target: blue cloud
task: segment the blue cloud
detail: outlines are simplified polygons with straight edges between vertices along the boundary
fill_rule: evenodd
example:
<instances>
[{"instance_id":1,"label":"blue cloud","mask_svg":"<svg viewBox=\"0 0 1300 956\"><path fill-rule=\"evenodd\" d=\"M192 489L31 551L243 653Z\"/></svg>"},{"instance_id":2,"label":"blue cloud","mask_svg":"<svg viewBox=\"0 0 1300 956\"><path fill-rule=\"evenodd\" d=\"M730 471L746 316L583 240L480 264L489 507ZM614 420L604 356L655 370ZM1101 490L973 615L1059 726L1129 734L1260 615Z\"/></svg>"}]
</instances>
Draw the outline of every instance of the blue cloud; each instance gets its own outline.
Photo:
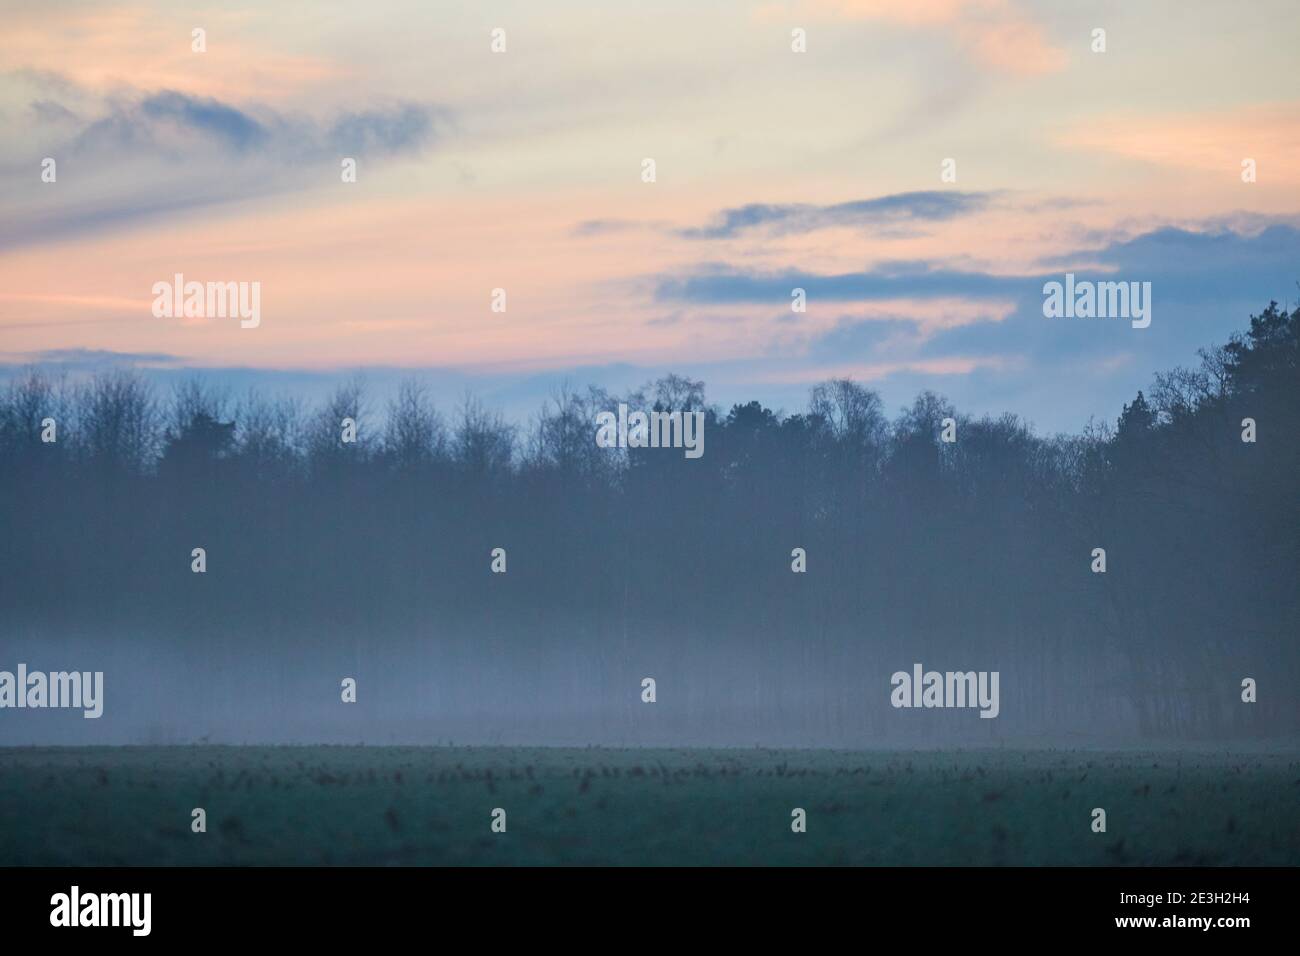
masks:
<instances>
[{"instance_id":1,"label":"blue cloud","mask_svg":"<svg viewBox=\"0 0 1300 956\"><path fill-rule=\"evenodd\" d=\"M803 233L832 227L879 226L943 221L980 211L987 206L995 194L984 192L932 191L915 191L829 205L791 204L753 204L722 210L709 227L680 229L677 234L690 239L721 239L732 238L747 231L763 228L779 233Z\"/></svg>"},{"instance_id":2,"label":"blue cloud","mask_svg":"<svg viewBox=\"0 0 1300 956\"><path fill-rule=\"evenodd\" d=\"M418 150L434 140L438 123L446 118L445 112L425 105L402 103L383 109L343 113L324 124L302 114L284 114L258 104L242 109L217 100L166 90L134 100L114 100L105 115L86 123L64 146L92 161L109 153L134 152L142 159L167 157L188 162L215 147L229 154L260 154L279 161L310 160L333 155L364 156L385 155ZM47 142L40 149L45 156L67 151L57 142ZM44 117L52 116L59 104L43 100L39 112Z\"/></svg>"},{"instance_id":3,"label":"blue cloud","mask_svg":"<svg viewBox=\"0 0 1300 956\"><path fill-rule=\"evenodd\" d=\"M597 237L639 228L647 224L632 220L614 219L594 219L582 221L576 224L571 231L574 236L583 237Z\"/></svg>"},{"instance_id":4,"label":"blue cloud","mask_svg":"<svg viewBox=\"0 0 1300 956\"><path fill-rule=\"evenodd\" d=\"M68 348L42 351L35 356L37 362L44 364L59 364L85 366L149 364L163 364L174 365L185 361L182 357L163 352L119 352L110 350L78 348Z\"/></svg>"},{"instance_id":5,"label":"blue cloud","mask_svg":"<svg viewBox=\"0 0 1300 956\"><path fill-rule=\"evenodd\" d=\"M1034 354L1059 357L1097 355L1121 348L1151 357L1153 370L1162 354L1187 362L1196 349L1224 339L1228 331L1241 327L1248 312L1260 310L1269 300L1294 301L1300 276L1300 228L1275 224L1254 235L1224 229L1202 232L1171 228L1157 230L1095 250L1054 259L1055 270L1030 278L1024 295L1016 296L1016 311L1001 323L955 328L933 338L927 346L933 351L996 352L1015 346ZM1153 318L1150 328L1138 330L1119 320L1047 319L1042 315L1042 283L1060 279L1069 270L1081 279L1151 282ZM1099 262L1111 269L1105 274L1074 267L1071 262Z\"/></svg>"},{"instance_id":6,"label":"blue cloud","mask_svg":"<svg viewBox=\"0 0 1300 956\"><path fill-rule=\"evenodd\" d=\"M1300 228L1277 223L1254 235L1221 228L1207 233L1168 227L1092 250L1083 250L1041 261L1045 270L1028 275L1005 275L950 268L938 261L912 260L884 262L857 273L819 274L795 269L761 273L715 264L686 276L662 275L652 280L656 302L702 305L785 302L793 288L805 288L810 300L862 302L910 298L1020 299L1041 319L1042 285L1072 270L1082 279L1152 281L1157 302L1176 304L1241 301L1241 296L1275 295L1282 299L1295 291L1295 279L1300 276ZM1099 262L1105 270L1086 268Z\"/></svg>"},{"instance_id":7,"label":"blue cloud","mask_svg":"<svg viewBox=\"0 0 1300 956\"><path fill-rule=\"evenodd\" d=\"M846 320L807 341L804 353L784 360L787 372L840 363L889 363L932 359L998 357L1002 364L963 375L934 376L910 370L873 383L892 401L904 402L921 387L942 390L968 411L995 413L1012 409L1052 429L1076 430L1093 414L1111 419L1139 388L1146 388L1156 372L1197 362L1196 350L1220 344L1271 300L1295 303L1300 272L1300 228L1277 223L1256 233L1217 228L1200 231L1168 228L1042 261L1043 272L1009 276L950 268L941 262L884 262L861 272L825 275L796 270L759 273L713 265L693 275L656 277L655 300L683 309L752 303L787 308L792 287L805 288L811 311L821 303L848 304L887 300L952 298L975 302L1011 303L1011 313L999 321L977 321L925 335L921 316L894 315L884 320ZM1081 280L1151 282L1153 318L1149 328L1135 330L1127 319L1048 319L1043 314L1043 283L1061 280L1068 270Z\"/></svg>"},{"instance_id":8,"label":"blue cloud","mask_svg":"<svg viewBox=\"0 0 1300 956\"><path fill-rule=\"evenodd\" d=\"M445 115L427 107L409 103L387 110L375 110L343 114L331 125L325 138L335 152L363 156L392 154L418 150L431 140L434 132L434 120Z\"/></svg>"},{"instance_id":9,"label":"blue cloud","mask_svg":"<svg viewBox=\"0 0 1300 956\"><path fill-rule=\"evenodd\" d=\"M763 274L720 268L685 277L660 277L655 282L656 301L704 304L775 302L788 299L793 288L804 288L809 298L847 302L905 298L976 297L1001 297L1041 289L1041 283L1031 277L1007 277L978 272L947 269L933 263L907 261L884 263L863 272L828 275L797 271Z\"/></svg>"},{"instance_id":10,"label":"blue cloud","mask_svg":"<svg viewBox=\"0 0 1300 956\"><path fill-rule=\"evenodd\" d=\"M866 356L878 356L881 349L893 341L905 346L917 339L918 331L915 321L904 318L888 318L858 319L845 316L830 330L813 339L808 350L809 359L831 362L849 361Z\"/></svg>"},{"instance_id":11,"label":"blue cloud","mask_svg":"<svg viewBox=\"0 0 1300 956\"><path fill-rule=\"evenodd\" d=\"M29 154L6 166L14 175L0 178L0 202L10 207L0 226L0 249L122 227L170 213L288 192L338 179L338 160L343 156L372 159L416 153L435 142L450 117L437 107L408 103L344 113L324 122L299 113L284 113L256 103L242 106L166 90L136 97L118 97L104 104L92 118L81 118L52 99L33 101L29 113L37 125L16 140L28 144ZM45 155L58 159L60 179L76 186L31 191L16 171L33 169Z\"/></svg>"},{"instance_id":12,"label":"blue cloud","mask_svg":"<svg viewBox=\"0 0 1300 956\"><path fill-rule=\"evenodd\" d=\"M145 98L138 106L138 118L154 123L161 121L171 121L210 133L233 149L243 150L261 145L269 138L269 133L261 124L244 112L210 98L196 98L172 91L165 91Z\"/></svg>"}]
</instances>

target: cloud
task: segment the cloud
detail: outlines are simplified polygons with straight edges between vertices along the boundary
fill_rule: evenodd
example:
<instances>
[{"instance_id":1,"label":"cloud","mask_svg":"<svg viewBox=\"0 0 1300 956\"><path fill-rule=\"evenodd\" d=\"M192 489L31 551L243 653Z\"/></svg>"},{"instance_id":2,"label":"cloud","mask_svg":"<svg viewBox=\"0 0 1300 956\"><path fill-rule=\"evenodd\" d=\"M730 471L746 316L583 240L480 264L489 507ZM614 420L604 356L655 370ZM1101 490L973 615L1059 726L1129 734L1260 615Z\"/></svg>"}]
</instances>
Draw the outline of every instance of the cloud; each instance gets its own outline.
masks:
<instances>
[{"instance_id":1,"label":"cloud","mask_svg":"<svg viewBox=\"0 0 1300 956\"><path fill-rule=\"evenodd\" d=\"M939 261L886 262L859 272L829 275L795 270L762 273L719 266L689 276L660 276L654 285L657 300L679 309L710 309L755 302L777 309L789 302L791 288L805 288L810 320L818 308L856 311L832 324L808 322L790 342L791 363L855 362L880 374L938 369L934 362L953 361L948 375L958 375L961 368L1019 376L1021 390L1052 388L1071 393L1069 408L1087 408L1088 390L1099 376L1109 377L1108 390L1144 387L1153 372L1196 361L1196 349L1219 344L1271 299L1294 302L1300 271L1300 227L1277 223L1254 233L1224 229L1166 228L1046 260L1033 274L1006 275L948 268ZM1080 279L1151 282L1152 322L1148 329L1134 329L1126 319L1049 319L1043 316L1043 285L1069 271ZM997 363L973 362L981 357L997 358ZM938 305L953 321L933 313Z\"/></svg>"},{"instance_id":2,"label":"cloud","mask_svg":"<svg viewBox=\"0 0 1300 956\"><path fill-rule=\"evenodd\" d=\"M1102 152L1157 166L1217 173L1230 183L1238 183L1243 159L1255 159L1260 183L1274 182L1292 184L1300 181L1294 158L1300 151L1300 103L1293 101L1239 106L1229 111L1213 111L1089 116L1076 122L1056 136L1057 145L1090 153Z\"/></svg>"},{"instance_id":3,"label":"cloud","mask_svg":"<svg viewBox=\"0 0 1300 956\"><path fill-rule=\"evenodd\" d=\"M136 106L118 107L109 119L100 121L83 135L83 140L93 140L96 131L107 125L114 135L123 135L129 141L138 131L141 140L154 141L162 139L165 125L207 133L227 149L241 152L265 144L270 132L248 114L211 98L199 98L172 91L164 91L146 97Z\"/></svg>"},{"instance_id":4,"label":"cloud","mask_svg":"<svg viewBox=\"0 0 1300 956\"><path fill-rule=\"evenodd\" d=\"M1006 16L989 21L973 21L961 23L958 28L959 42L975 61L996 71L1027 77L1035 77L1063 70L1068 59L1063 51L1049 42L1041 26L1025 18Z\"/></svg>"},{"instance_id":5,"label":"cloud","mask_svg":"<svg viewBox=\"0 0 1300 956\"><path fill-rule=\"evenodd\" d=\"M160 154L180 163L207 158L215 148L227 158L255 155L282 161L308 161L337 155L340 150L351 156L383 156L418 150L434 140L437 122L446 115L434 108L405 102L381 109L342 113L324 123L302 113L285 113L257 104L241 108L210 98L166 90L131 98L109 100L105 114L85 125L68 143L45 145L46 151L67 151L91 161L113 158L154 158ZM42 105L46 113L52 108L48 102Z\"/></svg>"},{"instance_id":6,"label":"cloud","mask_svg":"<svg viewBox=\"0 0 1300 956\"><path fill-rule=\"evenodd\" d=\"M680 229L677 234L690 239L726 239L751 230L764 229L776 234L805 233L825 228L874 226L943 221L977 212L987 207L994 194L952 191L914 191L828 205L792 204L753 204L721 210L708 227Z\"/></svg>"},{"instance_id":7,"label":"cloud","mask_svg":"<svg viewBox=\"0 0 1300 956\"><path fill-rule=\"evenodd\" d=\"M870 363L841 362L768 372L756 376L756 382L813 385L827 380L848 378L861 382L875 383L905 373L912 373L930 377L947 377L966 376L981 370L1000 370L1018 365L1016 358L984 355L972 357L954 356L937 359L921 359L905 361Z\"/></svg>"},{"instance_id":8,"label":"cloud","mask_svg":"<svg viewBox=\"0 0 1300 956\"><path fill-rule=\"evenodd\" d=\"M1076 430L1093 415L1111 416L1159 371L1196 361L1196 349L1220 344L1273 298L1294 303L1300 270L1300 227L1276 223L1254 232L1220 228L1165 228L1053 257L1016 276L953 268L938 260L880 262L860 272L826 275L791 269L760 273L716 264L703 274L659 276L649 284L692 346L694 359L684 364L673 353L653 361L708 380L713 397L802 406L808 383L840 374L870 380L890 404L907 402L921 388L938 388L964 410L978 414L1013 409L1049 428ZM1042 283L1069 270L1083 278L1152 281L1154 312L1150 328L1134 330L1127 321L1047 319L1042 315ZM527 370L494 367L433 370L442 396L453 404L470 385L526 419L546 390ZM770 341L772 349L739 357L706 354L697 346L711 326L699 319L710 311L755 316L724 340ZM335 373L224 369L212 371L237 385L259 381L322 396ZM547 366L543 378L619 385L626 377L567 362ZM153 376L181 373L147 346L137 350ZM789 291L796 284L809 289L809 311L790 322ZM48 357L93 362L97 350L71 350Z\"/></svg>"},{"instance_id":9,"label":"cloud","mask_svg":"<svg viewBox=\"0 0 1300 956\"><path fill-rule=\"evenodd\" d=\"M714 271L681 277L671 276L660 277L655 284L655 299L661 302L684 302L709 305L750 302L788 302L792 288L804 288L810 300L865 302L889 299L961 297L998 298L1037 290L1035 277L1001 276L988 273L947 269L936 263L920 261L882 263L862 272L838 274L817 274L795 270L772 273L757 273L715 267Z\"/></svg>"},{"instance_id":10,"label":"cloud","mask_svg":"<svg viewBox=\"0 0 1300 956\"><path fill-rule=\"evenodd\" d=\"M811 342L808 352L810 358L827 361L846 361L860 355L878 354L893 344L906 345L915 341L918 334L917 323L907 318L879 318L863 319L852 317L845 317L838 321L830 330L819 335Z\"/></svg>"},{"instance_id":11,"label":"cloud","mask_svg":"<svg viewBox=\"0 0 1300 956\"><path fill-rule=\"evenodd\" d=\"M572 234L576 237L597 237L639 229L644 227L648 224L634 220L618 219L593 219L580 222L573 227Z\"/></svg>"},{"instance_id":12,"label":"cloud","mask_svg":"<svg viewBox=\"0 0 1300 956\"><path fill-rule=\"evenodd\" d=\"M253 11L247 4L208 5L197 20L194 5L138 0L128 4L66 0L53 19L39 4L9 3L4 11L5 41L0 48L0 71L57 65L70 82L84 89L108 89L120 85L125 77L136 88L149 89L167 87L226 98L309 95L329 84L351 78L346 64L301 53L302 42L286 43L276 21L287 19L298 42L311 32L310 24L298 23L294 14L266 8ZM197 26L206 28L210 47L201 56L191 50L191 30Z\"/></svg>"},{"instance_id":13,"label":"cloud","mask_svg":"<svg viewBox=\"0 0 1300 956\"><path fill-rule=\"evenodd\" d=\"M893 0L811 0L811 9L838 17L878 21L915 29L939 30L949 34L970 59L995 71L1028 77L1037 76L1062 70L1068 61L1065 52L1050 42L1043 27L1009 0L912 0L908 2Z\"/></svg>"},{"instance_id":14,"label":"cloud","mask_svg":"<svg viewBox=\"0 0 1300 956\"><path fill-rule=\"evenodd\" d=\"M28 113L36 124L19 139L29 145L28 154L8 164L0 198L13 210L0 225L0 248L9 248L127 226L172 213L300 190L339 181L339 161L344 156L374 161L418 152L436 141L447 122L447 113L432 106L402 102L373 109L339 113L323 121L300 112L283 112L258 103L238 105L170 90L144 94L116 95L99 103L91 115L65 108L54 98L34 100ZM43 157L56 159L59 179L34 190L27 183L38 175Z\"/></svg>"},{"instance_id":15,"label":"cloud","mask_svg":"<svg viewBox=\"0 0 1300 956\"><path fill-rule=\"evenodd\" d=\"M128 368L144 366L149 367L177 366L187 361L182 357L163 352L121 352L101 349L65 348L18 354L0 355L0 367L17 368L29 365L41 365L53 371L91 371L120 367Z\"/></svg>"},{"instance_id":16,"label":"cloud","mask_svg":"<svg viewBox=\"0 0 1300 956\"><path fill-rule=\"evenodd\" d=\"M936 334L926 345L926 350L999 353L1013 346L1026 351L1049 365L1105 360L1121 352L1134 354L1139 359L1128 366L1135 376L1194 360L1196 349L1221 343L1231 331L1243 328L1247 314L1261 310L1271 298L1294 301L1300 270L1300 229L1276 224L1254 235L1225 230L1197 231L1168 227L1098 249L1058 258L1055 271L1032 278L1033 291L1019 299L1014 314L994 326L952 328ZM1059 278L1067 270L1082 278L1151 282L1153 319L1149 329L1135 330L1124 320L1048 320L1042 314L1041 282ZM1096 263L1093 269L1078 264Z\"/></svg>"},{"instance_id":17,"label":"cloud","mask_svg":"<svg viewBox=\"0 0 1300 956\"><path fill-rule=\"evenodd\" d=\"M857 273L819 274L794 269L772 272L758 272L715 264L688 275L664 275L653 278L654 297L660 302L708 305L788 301L792 288L805 288L809 301L868 302L892 299L931 299L949 297L986 299L1020 296L1041 300L1041 284L1067 270L1080 271L1090 267L1100 276L1157 282L1166 301L1189 303L1208 299L1220 300L1235 293L1279 294L1279 278L1290 284L1300 277L1300 227L1276 223L1254 234L1223 228L1200 231L1170 226L1095 249L1081 249L1040 261L1046 271L1015 275L947 268L941 261L917 260L885 261Z\"/></svg>"}]
</instances>

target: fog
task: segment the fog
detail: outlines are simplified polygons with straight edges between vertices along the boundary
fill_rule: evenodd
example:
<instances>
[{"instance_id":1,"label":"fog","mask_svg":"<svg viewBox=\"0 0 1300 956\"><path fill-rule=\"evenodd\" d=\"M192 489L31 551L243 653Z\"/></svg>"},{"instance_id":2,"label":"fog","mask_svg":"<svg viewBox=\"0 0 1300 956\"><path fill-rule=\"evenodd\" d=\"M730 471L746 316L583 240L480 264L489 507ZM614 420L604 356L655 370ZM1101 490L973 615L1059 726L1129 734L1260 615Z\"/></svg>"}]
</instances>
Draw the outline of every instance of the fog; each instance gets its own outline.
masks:
<instances>
[{"instance_id":1,"label":"fog","mask_svg":"<svg viewBox=\"0 0 1300 956\"><path fill-rule=\"evenodd\" d=\"M279 397L224 392L198 374L173 392L158 392L140 376L116 371L74 386L33 368L0 392L0 670L104 672L104 715L86 720L79 709L0 708L0 744L357 743L839 747L1260 745L1297 739L1300 672L1300 314L1271 309L1193 370L1172 370L1126 407L1120 419L1075 436L1039 436L1017 416L971 419L931 392L891 415L868 387L841 380L817 386L803 411L709 406L703 383L672 375L627 396L596 389L558 395L523 429L473 401L440 410L412 383L385 407L370 407L360 383L347 384L320 408ZM692 460L678 448L600 448L595 441L597 416L625 402L631 408L704 412L705 455ZM973 707L898 707L893 675L924 671L998 674L996 718Z\"/></svg>"}]
</instances>

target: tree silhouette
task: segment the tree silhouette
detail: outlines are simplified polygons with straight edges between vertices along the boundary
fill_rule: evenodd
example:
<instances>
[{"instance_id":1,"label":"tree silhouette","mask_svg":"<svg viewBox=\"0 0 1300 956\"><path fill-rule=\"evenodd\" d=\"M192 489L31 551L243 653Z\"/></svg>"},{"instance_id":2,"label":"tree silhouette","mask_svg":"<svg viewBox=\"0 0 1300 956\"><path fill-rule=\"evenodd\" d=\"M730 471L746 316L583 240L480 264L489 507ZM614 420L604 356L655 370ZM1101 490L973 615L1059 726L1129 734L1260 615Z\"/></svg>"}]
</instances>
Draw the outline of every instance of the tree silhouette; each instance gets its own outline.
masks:
<instances>
[{"instance_id":1,"label":"tree silhouette","mask_svg":"<svg viewBox=\"0 0 1300 956\"><path fill-rule=\"evenodd\" d=\"M806 410L786 414L754 402L709 407L703 381L671 375L625 395L561 389L520 429L470 395L446 420L417 382L405 383L381 416L370 414L361 380L345 383L319 409L251 392L235 400L196 377L161 401L141 375L117 370L75 386L27 369L0 391L0 603L11 633L88 635L121 654L136 641L147 673L163 647L187 665L195 714L227 714L215 684L236 659L278 676L275 689L240 704L260 721L297 713L325 675L366 671L409 709L368 710L376 722L462 719L474 735L503 723L566 739L651 732L628 716L625 689L652 673L670 701L656 739L683 743L712 736L840 744L946 735L1111 733L1206 737L1300 730L1284 689L1300 683L1300 441L1300 313L1270 305L1222 347L1202 351L1199 368L1169 370L1107 422L1074 436L1039 437L1017 416L971 418L929 392L889 420L877 393L847 379L818 384ZM917 661L945 669L1001 669L1005 699L998 722L944 714L927 723L897 720L876 678ZM688 461L680 449L599 449L594 442L596 412L629 406L705 413L705 457ZM1248 708L1237 699L1239 677L1266 675L1270 692ZM509 573L491 573L489 551L507 549ZM209 573L190 572L192 548L206 548ZM41 421L57 419L57 442L41 442ZM1107 573L1091 573L1094 548L1107 550ZM943 418L956 421L956 442L940 441ZM343 418L357 422L357 442L341 440ZM808 571L792 572L792 549L804 549ZM1257 441L1242 442L1244 419L1255 422Z\"/></svg>"}]
</instances>

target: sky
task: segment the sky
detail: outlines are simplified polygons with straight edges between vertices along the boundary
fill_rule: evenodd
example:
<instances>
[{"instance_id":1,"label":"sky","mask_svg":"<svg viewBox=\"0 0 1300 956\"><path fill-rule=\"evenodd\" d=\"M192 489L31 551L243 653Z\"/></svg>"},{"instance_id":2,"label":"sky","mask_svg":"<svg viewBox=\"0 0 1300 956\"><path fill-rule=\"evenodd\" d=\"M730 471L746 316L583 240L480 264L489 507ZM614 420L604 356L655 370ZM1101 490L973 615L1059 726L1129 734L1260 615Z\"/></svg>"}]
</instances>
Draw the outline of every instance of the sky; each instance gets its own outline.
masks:
<instances>
[{"instance_id":1,"label":"sky","mask_svg":"<svg viewBox=\"0 0 1300 956\"><path fill-rule=\"evenodd\" d=\"M521 418L562 384L629 389L670 370L706 381L711 402L750 401L798 412L817 381L849 376L878 390L894 410L930 388L971 414L1017 413L1048 434L1113 416L1159 371L1196 362L1196 349L1220 344L1272 299L1294 305L1300 293L1300 75L1293 65L1300 4L1283 2L1022 3L1011 0L790 0L786 2L266 2L0 2L0 374L36 362L77 374L127 364L165 381L201 368L225 382L317 394L360 369L379 391L414 373L446 404L469 392ZM1152 324L1139 330L1123 319L1045 318L1043 285L1070 272L1081 279L1151 282ZM153 286L180 273L189 281L260 283L261 322L155 316ZM806 290L806 312L792 310L792 289ZM343 182L343 159L356 159L356 182ZM492 311L493 289L506 290L505 312Z\"/></svg>"}]
</instances>

